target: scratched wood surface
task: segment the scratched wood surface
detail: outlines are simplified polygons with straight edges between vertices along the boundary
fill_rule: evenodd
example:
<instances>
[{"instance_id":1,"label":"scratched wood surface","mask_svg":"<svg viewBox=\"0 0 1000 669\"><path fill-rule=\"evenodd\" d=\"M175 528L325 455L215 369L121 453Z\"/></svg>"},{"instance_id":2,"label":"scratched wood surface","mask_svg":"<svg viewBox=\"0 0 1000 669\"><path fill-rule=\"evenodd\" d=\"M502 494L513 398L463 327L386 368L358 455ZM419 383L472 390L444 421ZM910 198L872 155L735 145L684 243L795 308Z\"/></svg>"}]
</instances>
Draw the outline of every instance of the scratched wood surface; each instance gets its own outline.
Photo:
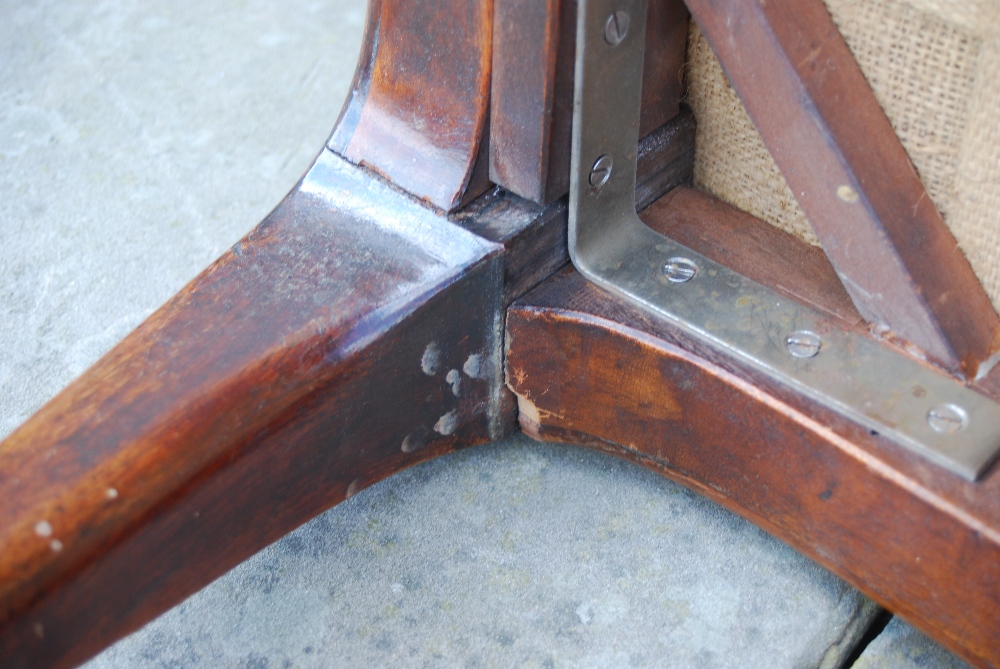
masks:
<instances>
[{"instance_id":1,"label":"scratched wood surface","mask_svg":"<svg viewBox=\"0 0 1000 669\"><path fill-rule=\"evenodd\" d=\"M701 28L862 315L875 326L922 349L930 358L970 379L976 376L978 365L1000 348L1000 319L923 186L916 171L827 10L820 0L785 0L763 3L734 0L687 0L694 18Z\"/></svg>"},{"instance_id":2,"label":"scratched wood surface","mask_svg":"<svg viewBox=\"0 0 1000 669\"><path fill-rule=\"evenodd\" d=\"M507 383L518 397L520 427L534 438L582 443L636 461L715 499L819 562L977 666L1000 666L1000 571L1000 475L995 468L977 483L969 484L745 368L736 361L598 289L567 268L512 305L507 317ZM827 261L784 233L778 247L801 251L783 278L772 255L774 236L741 212L696 191L680 189L644 211L642 217L652 228L675 233L697 250L735 266L824 311L838 324L858 323Z\"/></svg>"},{"instance_id":3,"label":"scratched wood surface","mask_svg":"<svg viewBox=\"0 0 1000 669\"><path fill-rule=\"evenodd\" d=\"M502 294L502 248L466 232L326 151L309 175L262 224L0 445L0 485L10 502L0 510L0 654L16 666L71 666L142 624L272 541L359 488L417 461L502 434L512 415L500 392L496 320ZM329 145L440 209L452 209L485 188L485 150L492 7L490 3L427 4L449 20L434 22L412 5L384 0L369 7L368 32L353 90ZM341 445L366 443L359 451Z\"/></svg>"},{"instance_id":4,"label":"scratched wood surface","mask_svg":"<svg viewBox=\"0 0 1000 669\"><path fill-rule=\"evenodd\" d=\"M499 352L494 324L500 297L499 247L464 232L383 185L378 193L386 224L352 214L358 203L335 201L344 191L373 191L367 177L329 154L271 216L0 445L0 485L5 502L0 511L0 655L10 667L71 666L165 610L261 548L353 492L404 467L456 448L495 438L503 432L495 377Z\"/></svg>"},{"instance_id":5,"label":"scratched wood surface","mask_svg":"<svg viewBox=\"0 0 1000 669\"><path fill-rule=\"evenodd\" d=\"M488 351L499 352L494 318L500 305L523 294L562 262L563 208L528 208L507 195L481 201L477 214L445 221L386 190L379 202L390 217L375 224L336 195L351 191L346 172L291 195L259 229L222 258L119 347L0 447L0 471L18 503L0 512L0 531L12 549L0 561L0 651L22 663L68 666L145 621L261 546L361 487L409 464L502 433L512 413L489 376ZM569 274L552 281L513 308L512 342L538 336L537 353L515 347L510 370L533 373L521 380L523 426L549 439L576 437L635 458L718 498L848 578L869 583L867 590L977 662L997 643L989 630L960 628L954 609L965 604L974 621L995 613L996 586L988 565L996 558L995 476L978 492L937 477L891 447L846 426L854 451L800 414L815 409L775 388L753 390L745 374L581 285ZM393 58L420 60L420 46L407 42L367 61L331 146L390 178L441 209L453 209L485 187L483 152L486 122L481 97L466 106L405 96L387 69ZM778 280L779 264L752 254L785 243L744 224L719 204L683 190L674 202L650 207L645 220L658 229L675 229L764 278ZM915 569L925 583L897 585L914 568L901 548L875 567L853 522L872 522L870 509L886 504L903 523L878 529L910 550L921 537L940 550ZM848 321L855 317L840 292L822 289L831 269L806 257L791 275L815 279L785 290ZM373 132L391 111L412 104L431 118L439 111L461 121L452 128L431 124L427 137ZM468 58L430 75L438 83L458 66L482 90L483 16L474 13L460 27ZM427 37L383 0L369 18L382 34ZM444 177L422 182L405 169L406 155L441 149ZM640 374L653 368L682 390L669 407ZM567 412L556 418L534 394L547 374ZM391 226L414 216L450 239L417 238ZM952 592L937 594L945 571L957 563L975 572ZM472 229L498 245L469 240L469 255L449 256L459 228ZM639 454L638 437L657 430L678 438ZM733 462L772 485L765 493L735 479ZM637 375L639 387L596 368L610 360ZM786 461L813 487L788 491ZM679 179L657 173L647 196ZM591 360L564 348L567 340L596 353ZM747 245L746 258L717 242L719 238ZM575 367L583 381L577 391L564 381ZM763 448L754 436L777 436L777 446ZM680 426L671 406L698 420ZM622 394L613 416L607 388ZM664 140L678 161L691 154ZM595 417L578 418L585 399ZM190 368L171 364L184 357L198 362ZM124 411L125 423L108 418L112 410ZM716 419L717 406L726 407L728 422ZM668 164L661 154L650 154L650 164ZM44 463L35 447L50 444ZM39 494L20 495L30 481ZM358 453L341 444L365 443ZM198 315L220 310L221 320ZM751 445L733 454L732 444Z\"/></svg>"},{"instance_id":6,"label":"scratched wood surface","mask_svg":"<svg viewBox=\"0 0 1000 669\"><path fill-rule=\"evenodd\" d=\"M427 458L503 435L514 426L515 407L498 374L501 351L496 325L501 308L567 263L565 202L542 207L500 190L449 218L429 210L328 152L293 193L259 226L73 384L0 445L0 489L13 502L0 510L0 538L7 548L0 563L0 654L17 666L72 666L154 617L272 541L366 485ZM694 128L689 111L643 140L640 173L649 199L691 178Z\"/></svg>"}]
</instances>

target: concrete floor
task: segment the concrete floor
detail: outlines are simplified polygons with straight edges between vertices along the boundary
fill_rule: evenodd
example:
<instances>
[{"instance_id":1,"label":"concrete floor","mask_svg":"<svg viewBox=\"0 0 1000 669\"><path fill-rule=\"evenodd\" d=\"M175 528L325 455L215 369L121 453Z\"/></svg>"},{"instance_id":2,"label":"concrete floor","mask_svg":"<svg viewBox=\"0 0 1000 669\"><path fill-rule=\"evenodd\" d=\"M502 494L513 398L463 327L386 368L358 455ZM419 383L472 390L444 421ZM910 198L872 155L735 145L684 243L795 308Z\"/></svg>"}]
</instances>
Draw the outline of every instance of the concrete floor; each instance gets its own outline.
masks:
<instances>
[{"instance_id":1,"label":"concrete floor","mask_svg":"<svg viewBox=\"0 0 1000 669\"><path fill-rule=\"evenodd\" d=\"M520 437L433 461L371 487L286 537L96 659L88 667L159 667L506 666L841 667L876 608L843 582L732 514L638 467L572 446L536 444ZM259 221L305 170L333 125L354 69L365 11L361 0L80 2L0 0L0 437L6 435ZM857 663L858 667L961 666L959 662L904 624L895 620Z\"/></svg>"}]
</instances>

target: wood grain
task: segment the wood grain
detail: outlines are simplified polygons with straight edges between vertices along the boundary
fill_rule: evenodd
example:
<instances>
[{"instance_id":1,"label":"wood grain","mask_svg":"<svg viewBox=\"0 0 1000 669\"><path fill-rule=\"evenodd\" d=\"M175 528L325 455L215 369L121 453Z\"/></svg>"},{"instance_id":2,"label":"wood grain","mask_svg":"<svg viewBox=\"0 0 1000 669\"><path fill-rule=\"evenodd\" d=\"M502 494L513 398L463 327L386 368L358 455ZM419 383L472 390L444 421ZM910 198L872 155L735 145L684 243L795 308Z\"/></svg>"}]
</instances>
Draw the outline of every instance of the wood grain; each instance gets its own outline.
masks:
<instances>
[{"instance_id":1,"label":"wood grain","mask_svg":"<svg viewBox=\"0 0 1000 669\"><path fill-rule=\"evenodd\" d=\"M183 599L242 560L355 491L398 470L450 450L499 437L511 415L500 395L497 319L501 296L501 248L466 232L326 152L303 183L265 221L0 445L0 545L0 654L6 667L67 667L81 661ZM365 196L378 202L380 213L373 219Z\"/></svg>"},{"instance_id":2,"label":"wood grain","mask_svg":"<svg viewBox=\"0 0 1000 669\"><path fill-rule=\"evenodd\" d=\"M637 154L635 206L637 211L643 210L663 194L680 185L690 185L693 181L693 168L695 156L695 136L696 124L694 115L687 105L681 105L677 114L673 116L661 126L642 136L639 141Z\"/></svg>"},{"instance_id":3,"label":"wood grain","mask_svg":"<svg viewBox=\"0 0 1000 669\"><path fill-rule=\"evenodd\" d=\"M502 245L504 249L504 306L508 305L569 261L567 246L567 204L565 199L542 206L499 188L460 211L451 215L450 220L479 236ZM638 147L636 200L637 209L645 208L658 197L681 185L690 184L693 178L695 123L691 110L682 104L679 112L661 126L640 139Z\"/></svg>"},{"instance_id":4,"label":"wood grain","mask_svg":"<svg viewBox=\"0 0 1000 669\"><path fill-rule=\"evenodd\" d=\"M78 663L180 601L256 551L360 489L403 468L454 449L501 436L514 428L515 405L500 376L500 310L567 262L565 201L542 207L498 188L450 218L420 205L375 176L326 151L303 181L258 227L0 445L0 543L0 654L11 667L67 667ZM688 114L644 139L640 174L653 190L691 181L694 127Z\"/></svg>"},{"instance_id":5,"label":"wood grain","mask_svg":"<svg viewBox=\"0 0 1000 669\"><path fill-rule=\"evenodd\" d=\"M808 305L839 321L842 327L867 332L864 322L822 250L806 243L791 235L706 193L687 187L679 187L667 193L642 212L639 216L649 227L702 254L794 300Z\"/></svg>"},{"instance_id":6,"label":"wood grain","mask_svg":"<svg viewBox=\"0 0 1000 669\"><path fill-rule=\"evenodd\" d=\"M556 0L495 0L495 18L491 91L491 117L490 176L493 181L526 198L539 203L546 203L554 199L549 191L559 190L560 186L548 178L550 167L565 160L565 171L568 177L568 157L561 155L561 145L553 145L553 136L561 138L569 128L552 128L556 120L566 120L565 112L554 114L553 107L557 96L563 104L566 94L556 95L556 86L565 87L567 74L572 72L573 40L560 39L560 25L566 25L574 6L573 2Z\"/></svg>"},{"instance_id":7,"label":"wood grain","mask_svg":"<svg viewBox=\"0 0 1000 669\"><path fill-rule=\"evenodd\" d=\"M1000 348L1000 319L943 221L848 48L821 0L686 0L689 8L711 45L861 314L877 327L922 349L932 360L969 378L975 377L979 364Z\"/></svg>"},{"instance_id":8,"label":"wood grain","mask_svg":"<svg viewBox=\"0 0 1000 669\"><path fill-rule=\"evenodd\" d=\"M642 95L639 136L644 137L674 117L679 111L679 105L685 94L684 85L684 70L690 13L682 0L650 0L648 4L647 25L643 66Z\"/></svg>"},{"instance_id":9,"label":"wood grain","mask_svg":"<svg viewBox=\"0 0 1000 669\"><path fill-rule=\"evenodd\" d=\"M535 439L585 444L642 464L723 504L829 569L975 665L1000 667L1000 504L1000 476L995 468L977 483L968 483L761 376L594 286L568 268L514 303L507 313L506 374L509 387L517 394L521 428Z\"/></svg>"},{"instance_id":10,"label":"wood grain","mask_svg":"<svg viewBox=\"0 0 1000 669\"><path fill-rule=\"evenodd\" d=\"M405 190L445 211L454 210L488 189L489 96L492 54L493 1L468 2L464 0L371 0L361 61L345 107L328 147L355 163L374 171Z\"/></svg>"},{"instance_id":11,"label":"wood grain","mask_svg":"<svg viewBox=\"0 0 1000 669\"><path fill-rule=\"evenodd\" d=\"M490 177L496 183L527 199L540 203L551 202L568 193L576 27L576 0L496 0L496 19L494 39L490 142ZM646 136L677 115L683 94L683 71L687 37L688 13L682 0L654 0L649 4L642 90L643 97L640 136Z\"/></svg>"}]
</instances>

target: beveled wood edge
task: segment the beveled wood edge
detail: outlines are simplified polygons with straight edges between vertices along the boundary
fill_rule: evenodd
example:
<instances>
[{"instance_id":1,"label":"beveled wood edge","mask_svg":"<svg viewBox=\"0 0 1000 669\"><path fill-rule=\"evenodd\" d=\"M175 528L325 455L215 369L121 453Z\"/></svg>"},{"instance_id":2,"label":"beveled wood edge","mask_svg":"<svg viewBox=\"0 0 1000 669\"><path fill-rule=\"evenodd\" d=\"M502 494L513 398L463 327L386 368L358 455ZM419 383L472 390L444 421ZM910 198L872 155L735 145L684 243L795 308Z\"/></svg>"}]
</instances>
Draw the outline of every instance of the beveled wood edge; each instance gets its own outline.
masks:
<instances>
[{"instance_id":1,"label":"beveled wood edge","mask_svg":"<svg viewBox=\"0 0 1000 669\"><path fill-rule=\"evenodd\" d=\"M492 60L493 0L468 4L463 0L370 0L362 51L348 98L326 146L355 164L369 169L430 205L448 213L462 207L488 189L489 106ZM430 42L449 52L428 61L422 50Z\"/></svg>"},{"instance_id":2,"label":"beveled wood edge","mask_svg":"<svg viewBox=\"0 0 1000 669\"><path fill-rule=\"evenodd\" d=\"M508 312L506 383L518 397L519 423L526 434L542 441L565 441L607 451L646 466L719 502L839 575L977 666L998 666L1000 659L994 641L983 642L983 631L1000 612L1000 597L984 595L992 608L984 615L982 599L974 584L952 585L954 579L970 578L978 584L997 583L989 574L1000 562L1000 522L964 505L962 496L978 494L981 508L996 499L1000 480L995 471L980 485L955 480L943 490L927 485L927 468L898 452L888 459L865 430L852 430L828 415L788 403L789 398L685 348L683 338L657 336L663 330L636 314L632 308L590 285L568 268L514 304ZM625 433L614 422L608 397L622 398L620 386L593 385L571 400L559 399L559 389L588 385L583 361L565 362L583 344L575 337L569 349L548 348L558 327L603 333L604 338L587 349L605 355L623 342L657 351L664 361L659 368L646 361L637 368L614 366L624 372L652 375L645 380L667 394L661 373L685 364L700 370L699 393L706 383L721 381L742 393L746 416L769 412L782 416L796 431L782 450L780 472L755 491L749 484L742 499L723 483L725 469L741 461L754 482L762 471L753 467L751 440L762 438L750 428L710 464L698 469L696 455L710 440L694 436L714 419L689 416L672 430L645 413L650 422ZM876 508L863 507L850 517L869 520L871 528L853 527L828 509L822 522L803 508L809 495L825 503L837 485L811 479L796 479L795 462L813 461L809 468L825 476L832 456L846 462L852 489L879 500ZM893 518L917 528L928 526L926 542L894 544L890 537L880 537L878 527ZM756 508L753 496L798 499L781 513ZM576 283L562 299L536 296L558 281ZM894 571L913 549L919 558L915 570L905 577ZM931 603L933 588L944 588L953 603ZM663 456L680 442L698 442L682 447L687 457ZM941 581L926 579L927 560L933 560ZM889 568L876 564L894 550L897 558ZM941 623L937 605L949 607L950 622ZM980 609L956 605L955 599L967 602L971 596ZM965 565L961 574L951 572L960 555ZM844 551L837 541L855 541L853 550ZM908 581L902 590L891 583L894 577ZM720 470L719 456L736 459ZM617 406L613 412L627 414L629 409ZM911 465L900 470L900 456ZM542 348L534 357L524 350Z\"/></svg>"},{"instance_id":3,"label":"beveled wood edge","mask_svg":"<svg viewBox=\"0 0 1000 669\"><path fill-rule=\"evenodd\" d=\"M357 186L374 178L325 150L305 178L269 217L0 444L0 486L7 501L2 513L4 591L0 603L0 654L11 667L66 667L81 662L178 602L268 544L363 487L431 457L499 437L511 429L514 413L500 380L500 333L496 323L502 300L502 247L476 236L382 184L378 202L386 220L371 219L369 199L379 188ZM381 401L385 420L358 422L358 411L374 411ZM461 396L455 390L454 372L463 379ZM330 449L343 440L347 449Z\"/></svg>"}]
</instances>

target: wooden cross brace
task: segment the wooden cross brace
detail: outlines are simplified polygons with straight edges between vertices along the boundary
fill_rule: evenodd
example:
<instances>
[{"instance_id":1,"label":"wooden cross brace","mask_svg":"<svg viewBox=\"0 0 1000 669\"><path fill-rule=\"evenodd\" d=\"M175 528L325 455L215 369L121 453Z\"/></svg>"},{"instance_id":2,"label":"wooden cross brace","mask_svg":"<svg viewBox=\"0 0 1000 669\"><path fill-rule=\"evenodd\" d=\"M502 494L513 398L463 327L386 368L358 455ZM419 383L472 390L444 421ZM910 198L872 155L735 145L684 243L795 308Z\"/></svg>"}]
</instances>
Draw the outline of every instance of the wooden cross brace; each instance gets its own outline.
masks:
<instances>
[{"instance_id":1,"label":"wooden cross brace","mask_svg":"<svg viewBox=\"0 0 1000 669\"><path fill-rule=\"evenodd\" d=\"M0 445L0 657L11 667L72 667L153 618L279 537L370 484L427 459L522 430L534 438L583 444L640 463L723 504L822 564L976 665L1000 667L1000 476L990 469L976 482L960 478L582 278L568 263L566 237L577 3L566 0L424 1L372 0L359 72L332 136L306 176L262 223ZM635 205L646 225L766 286L823 312L831 324L908 352L995 401L1000 400L1000 376L989 367L998 349L998 317L935 208L833 22L820 0L659 0L651 3L647 28ZM705 34L822 242L823 252L691 187L695 118L680 103L689 11Z\"/></svg>"}]
</instances>

